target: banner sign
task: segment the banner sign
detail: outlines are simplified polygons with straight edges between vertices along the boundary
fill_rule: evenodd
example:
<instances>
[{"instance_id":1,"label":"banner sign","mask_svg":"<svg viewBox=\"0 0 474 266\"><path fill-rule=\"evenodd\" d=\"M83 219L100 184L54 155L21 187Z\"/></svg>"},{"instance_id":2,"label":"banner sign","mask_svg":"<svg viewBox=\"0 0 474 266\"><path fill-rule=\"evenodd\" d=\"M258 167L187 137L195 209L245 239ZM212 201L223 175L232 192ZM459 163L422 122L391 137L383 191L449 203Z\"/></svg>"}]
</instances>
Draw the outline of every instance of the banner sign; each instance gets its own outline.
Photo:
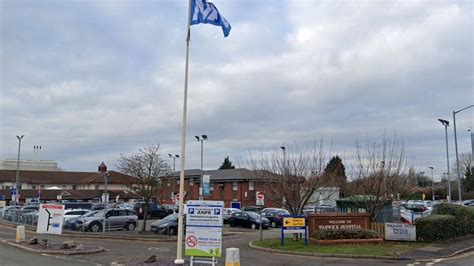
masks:
<instances>
[{"instance_id":1,"label":"banner sign","mask_svg":"<svg viewBox=\"0 0 474 266\"><path fill-rule=\"evenodd\" d=\"M62 230L64 218L64 205L50 204L41 204L40 206L38 220L37 229L36 233L58 234L62 234Z\"/></svg>"},{"instance_id":2,"label":"banner sign","mask_svg":"<svg viewBox=\"0 0 474 266\"><path fill-rule=\"evenodd\" d=\"M412 224L392 223L385 223L385 239L387 240L404 241L416 241L416 226Z\"/></svg>"},{"instance_id":3,"label":"banner sign","mask_svg":"<svg viewBox=\"0 0 474 266\"><path fill-rule=\"evenodd\" d=\"M203 175L203 195L209 195L210 193L210 175Z\"/></svg>"},{"instance_id":4,"label":"banner sign","mask_svg":"<svg viewBox=\"0 0 474 266\"><path fill-rule=\"evenodd\" d=\"M221 257L222 251L222 239L223 217L223 213L224 201L187 201L186 210L186 226L185 249L185 256L208 257Z\"/></svg>"}]
</instances>

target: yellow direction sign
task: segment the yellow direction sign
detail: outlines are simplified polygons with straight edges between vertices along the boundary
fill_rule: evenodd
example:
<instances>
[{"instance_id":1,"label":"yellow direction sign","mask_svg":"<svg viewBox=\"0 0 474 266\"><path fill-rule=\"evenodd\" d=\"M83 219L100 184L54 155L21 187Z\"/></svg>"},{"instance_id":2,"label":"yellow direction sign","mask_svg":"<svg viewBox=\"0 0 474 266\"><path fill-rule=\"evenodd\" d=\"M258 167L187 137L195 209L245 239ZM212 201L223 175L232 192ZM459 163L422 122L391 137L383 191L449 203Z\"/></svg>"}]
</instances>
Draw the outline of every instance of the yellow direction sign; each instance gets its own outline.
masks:
<instances>
[{"instance_id":1,"label":"yellow direction sign","mask_svg":"<svg viewBox=\"0 0 474 266\"><path fill-rule=\"evenodd\" d=\"M300 218L288 217L284 217L283 220L283 226L286 227L305 227L305 218Z\"/></svg>"}]
</instances>

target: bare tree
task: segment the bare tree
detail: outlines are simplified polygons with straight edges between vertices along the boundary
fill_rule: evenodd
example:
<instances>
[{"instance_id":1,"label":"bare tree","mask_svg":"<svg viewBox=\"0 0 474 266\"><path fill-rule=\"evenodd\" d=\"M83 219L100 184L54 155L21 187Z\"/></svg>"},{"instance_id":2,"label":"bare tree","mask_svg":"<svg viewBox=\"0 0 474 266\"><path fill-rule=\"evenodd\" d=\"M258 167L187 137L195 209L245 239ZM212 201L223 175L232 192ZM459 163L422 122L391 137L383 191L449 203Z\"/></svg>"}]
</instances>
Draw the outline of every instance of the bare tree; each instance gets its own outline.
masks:
<instances>
[{"instance_id":1,"label":"bare tree","mask_svg":"<svg viewBox=\"0 0 474 266\"><path fill-rule=\"evenodd\" d=\"M393 138L389 138L384 135L381 143L370 142L368 141L366 146L362 147L358 141L355 159L354 173L355 193L365 195L367 211L373 220L383 208L385 204L391 200L396 199L402 194L406 194L410 189L414 179L413 174L409 172L408 162L405 155L404 145L402 140L397 139L395 134Z\"/></svg>"},{"instance_id":2,"label":"bare tree","mask_svg":"<svg viewBox=\"0 0 474 266\"><path fill-rule=\"evenodd\" d=\"M305 206L311 204L315 204L313 196L317 189L321 187L323 183L323 175L325 163L322 141L313 145L305 149L301 150L296 147L283 147L270 151L262 151L259 153L250 154L247 161L256 176L256 188L264 192L266 201L270 201L277 206L282 206L294 215L302 213Z\"/></svg>"},{"instance_id":3,"label":"bare tree","mask_svg":"<svg viewBox=\"0 0 474 266\"><path fill-rule=\"evenodd\" d=\"M148 203L154 198L158 198L159 188L161 184L161 179L167 176L171 173L171 168L161 156L160 153L160 149L159 145L153 145L148 147L139 149L137 153L127 156L122 154L117 166L119 171L132 177L130 181L127 185L128 189L134 192L139 196L143 198L145 205L144 203L143 215L144 213L142 232L145 230L148 213Z\"/></svg>"}]
</instances>

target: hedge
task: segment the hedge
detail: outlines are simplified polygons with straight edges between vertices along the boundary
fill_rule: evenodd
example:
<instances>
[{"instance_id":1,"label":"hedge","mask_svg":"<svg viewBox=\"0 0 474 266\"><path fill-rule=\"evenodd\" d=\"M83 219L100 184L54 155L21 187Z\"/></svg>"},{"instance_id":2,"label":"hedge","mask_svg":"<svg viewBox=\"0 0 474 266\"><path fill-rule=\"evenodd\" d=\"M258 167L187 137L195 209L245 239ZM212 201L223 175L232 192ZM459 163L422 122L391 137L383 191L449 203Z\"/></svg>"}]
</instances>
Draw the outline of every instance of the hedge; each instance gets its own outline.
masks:
<instances>
[{"instance_id":1,"label":"hedge","mask_svg":"<svg viewBox=\"0 0 474 266\"><path fill-rule=\"evenodd\" d=\"M458 236L458 232L457 227L458 227L457 222L455 217L451 215L444 215L434 214L427 217L416 219L416 235L418 241L427 242L432 242L454 238Z\"/></svg>"},{"instance_id":2,"label":"hedge","mask_svg":"<svg viewBox=\"0 0 474 266\"><path fill-rule=\"evenodd\" d=\"M369 239L378 238L380 237L378 233L376 231L363 229L342 229L340 230L320 230L314 233L313 237L319 240L328 240L349 239Z\"/></svg>"},{"instance_id":3,"label":"hedge","mask_svg":"<svg viewBox=\"0 0 474 266\"><path fill-rule=\"evenodd\" d=\"M456 218L457 226L457 233L459 236L471 233L474 233L474 208L460 205L451 204L443 203L435 205L433 210L433 214L446 215L451 215Z\"/></svg>"}]
</instances>

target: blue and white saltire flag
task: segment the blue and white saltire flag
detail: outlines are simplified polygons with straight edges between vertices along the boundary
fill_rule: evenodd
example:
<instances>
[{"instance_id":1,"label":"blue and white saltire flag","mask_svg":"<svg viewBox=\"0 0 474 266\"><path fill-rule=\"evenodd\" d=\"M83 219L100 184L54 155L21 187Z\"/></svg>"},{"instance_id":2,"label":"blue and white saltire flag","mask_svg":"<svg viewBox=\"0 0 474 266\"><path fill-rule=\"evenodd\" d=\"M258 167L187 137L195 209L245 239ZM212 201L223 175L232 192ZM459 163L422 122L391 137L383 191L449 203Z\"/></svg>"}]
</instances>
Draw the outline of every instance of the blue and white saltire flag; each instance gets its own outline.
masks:
<instances>
[{"instance_id":1,"label":"blue and white saltire flag","mask_svg":"<svg viewBox=\"0 0 474 266\"><path fill-rule=\"evenodd\" d=\"M191 18L190 25L193 25L201 23L208 24L212 24L217 26L221 26L223 31L224 37L226 37L230 34L231 26L227 21L218 11L214 4L210 3L205 0L192 0L191 7Z\"/></svg>"}]
</instances>

